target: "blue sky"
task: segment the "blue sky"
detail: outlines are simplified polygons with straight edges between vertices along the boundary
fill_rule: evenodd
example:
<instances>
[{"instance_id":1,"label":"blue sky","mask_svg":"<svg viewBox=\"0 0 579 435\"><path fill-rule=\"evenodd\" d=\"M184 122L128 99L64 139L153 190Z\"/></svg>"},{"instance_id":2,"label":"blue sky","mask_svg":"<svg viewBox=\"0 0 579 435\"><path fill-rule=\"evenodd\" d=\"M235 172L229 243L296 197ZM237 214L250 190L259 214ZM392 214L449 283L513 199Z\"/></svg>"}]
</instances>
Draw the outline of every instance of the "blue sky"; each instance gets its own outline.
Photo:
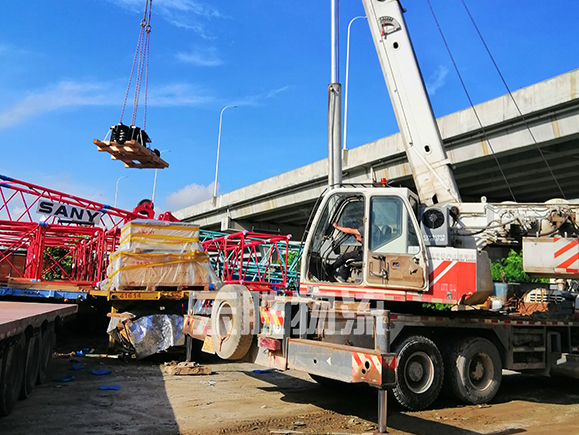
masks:
<instances>
[{"instance_id":1,"label":"blue sky","mask_svg":"<svg viewBox=\"0 0 579 435\"><path fill-rule=\"evenodd\" d=\"M156 195L157 211L175 210L212 195L219 113L226 104L239 106L224 113L218 190L221 194L321 159L327 156L327 86L330 80L330 0L275 1L269 0L153 0L147 129L157 150L171 150L163 155L171 167L159 171ZM118 123L144 8L145 0L2 0L0 10L0 173L112 205L116 181L121 175L118 205L129 210L141 199L151 197L154 170L125 169L123 164L96 150L92 139L103 139L111 125ZM521 88L579 67L579 6L575 0L561 0L547 4L538 0L465 0L511 89ZM348 146L352 148L398 131L366 22L360 19L353 24L351 42ZM426 0L405 0L406 18L437 117L469 106L439 34ZM506 93L459 0L430 0L475 104ZM346 30L351 17L365 14L360 0L342 0L340 6L341 47L341 82L344 78ZM123 120L130 123L130 106ZM142 112L136 124L142 127Z\"/></svg>"}]
</instances>

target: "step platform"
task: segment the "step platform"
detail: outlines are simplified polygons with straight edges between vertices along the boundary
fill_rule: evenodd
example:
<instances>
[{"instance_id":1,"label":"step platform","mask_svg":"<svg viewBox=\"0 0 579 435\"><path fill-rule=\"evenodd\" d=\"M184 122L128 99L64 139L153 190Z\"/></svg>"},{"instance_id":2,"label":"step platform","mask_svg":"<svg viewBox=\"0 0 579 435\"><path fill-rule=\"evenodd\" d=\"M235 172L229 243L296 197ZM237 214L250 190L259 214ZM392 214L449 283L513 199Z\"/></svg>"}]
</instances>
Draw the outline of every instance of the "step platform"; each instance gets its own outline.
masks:
<instances>
[{"instance_id":1,"label":"step platform","mask_svg":"<svg viewBox=\"0 0 579 435\"><path fill-rule=\"evenodd\" d=\"M162 159L152 150L144 146L140 143L134 140L127 141L121 144L113 141L101 141L95 138L93 142L97 147L98 151L110 153L113 160L121 160L127 168L147 168L162 169L166 168L170 165Z\"/></svg>"}]
</instances>

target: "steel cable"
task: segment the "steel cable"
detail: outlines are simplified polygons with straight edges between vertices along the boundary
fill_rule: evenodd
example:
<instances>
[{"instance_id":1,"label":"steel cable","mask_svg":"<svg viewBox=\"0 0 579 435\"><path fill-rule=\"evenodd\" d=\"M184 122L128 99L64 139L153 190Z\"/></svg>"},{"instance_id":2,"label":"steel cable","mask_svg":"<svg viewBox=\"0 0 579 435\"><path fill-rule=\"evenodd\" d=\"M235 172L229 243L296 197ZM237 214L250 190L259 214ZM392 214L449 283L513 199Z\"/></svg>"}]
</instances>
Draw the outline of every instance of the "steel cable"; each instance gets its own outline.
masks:
<instances>
[{"instance_id":1,"label":"steel cable","mask_svg":"<svg viewBox=\"0 0 579 435\"><path fill-rule=\"evenodd\" d=\"M448 53L450 57L456 72L473 111L480 127L483 133L483 135L490 149L501 174L504 181L514 201L516 202L516 198L498 159L489 139L486 131L478 114L458 68L443 32L431 4L430 0L426 0L429 6Z\"/></svg>"},{"instance_id":2,"label":"steel cable","mask_svg":"<svg viewBox=\"0 0 579 435\"><path fill-rule=\"evenodd\" d=\"M498 66L487 45L464 0L461 1L464 7L487 52L497 71L506 89L525 125L538 151L545 163L563 198L566 199L565 195L554 173L538 143L527 121L515 99Z\"/></svg>"}]
</instances>

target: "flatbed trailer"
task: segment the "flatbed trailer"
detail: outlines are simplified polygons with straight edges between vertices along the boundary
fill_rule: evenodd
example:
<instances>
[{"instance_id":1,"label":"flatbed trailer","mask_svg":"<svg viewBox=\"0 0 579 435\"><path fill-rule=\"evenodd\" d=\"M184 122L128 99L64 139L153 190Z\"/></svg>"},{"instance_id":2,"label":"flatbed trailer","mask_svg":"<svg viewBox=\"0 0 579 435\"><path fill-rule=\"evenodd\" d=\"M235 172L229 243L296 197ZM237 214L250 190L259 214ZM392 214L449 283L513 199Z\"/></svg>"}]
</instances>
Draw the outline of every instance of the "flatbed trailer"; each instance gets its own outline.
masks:
<instances>
[{"instance_id":1,"label":"flatbed trailer","mask_svg":"<svg viewBox=\"0 0 579 435\"><path fill-rule=\"evenodd\" d=\"M0 417L10 414L19 398L24 399L28 397L36 384L45 382L47 377L47 368L51 358L56 336L56 324L77 312L77 305L72 305L0 301Z\"/></svg>"},{"instance_id":2,"label":"flatbed trailer","mask_svg":"<svg viewBox=\"0 0 579 435\"><path fill-rule=\"evenodd\" d=\"M0 297L12 297L38 299L52 299L65 302L72 301L82 301L86 300L90 293L90 291L84 290L71 290L58 286L54 286L54 288L45 288L41 289L32 287L17 287L6 285L8 286L0 286Z\"/></svg>"}]
</instances>

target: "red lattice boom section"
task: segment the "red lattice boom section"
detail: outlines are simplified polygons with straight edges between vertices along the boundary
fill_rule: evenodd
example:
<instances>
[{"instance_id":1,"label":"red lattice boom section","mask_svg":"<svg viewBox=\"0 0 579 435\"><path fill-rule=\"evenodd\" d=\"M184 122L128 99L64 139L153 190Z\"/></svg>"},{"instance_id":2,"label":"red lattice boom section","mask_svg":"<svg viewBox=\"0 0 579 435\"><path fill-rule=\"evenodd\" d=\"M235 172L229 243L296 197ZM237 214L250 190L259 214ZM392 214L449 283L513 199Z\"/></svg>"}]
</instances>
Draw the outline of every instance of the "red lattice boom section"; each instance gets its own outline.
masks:
<instances>
[{"instance_id":1,"label":"red lattice boom section","mask_svg":"<svg viewBox=\"0 0 579 435\"><path fill-rule=\"evenodd\" d=\"M8 177L0 175L0 281L6 282L9 278L36 281L46 281L46 277L79 285L93 285L104 278L109 253L114 251L118 245L120 233L119 226L123 223L142 216L134 212L127 211ZM42 201L78 211L90 212L94 216L98 211L99 218L94 224L69 222L58 216L37 213Z\"/></svg>"}]
</instances>

